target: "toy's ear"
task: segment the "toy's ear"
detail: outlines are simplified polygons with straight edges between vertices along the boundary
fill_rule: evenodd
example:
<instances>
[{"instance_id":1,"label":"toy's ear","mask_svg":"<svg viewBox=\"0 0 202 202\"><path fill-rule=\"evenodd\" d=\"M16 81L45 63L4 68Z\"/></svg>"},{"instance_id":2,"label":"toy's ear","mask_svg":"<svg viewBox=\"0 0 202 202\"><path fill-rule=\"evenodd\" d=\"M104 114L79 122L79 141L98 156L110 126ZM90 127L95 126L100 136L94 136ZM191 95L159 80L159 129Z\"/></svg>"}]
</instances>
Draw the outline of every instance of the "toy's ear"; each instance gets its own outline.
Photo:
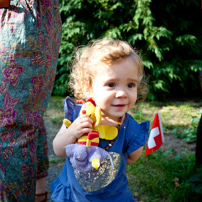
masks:
<instances>
[{"instance_id":1,"label":"toy's ear","mask_svg":"<svg viewBox=\"0 0 202 202\"><path fill-rule=\"evenodd\" d=\"M99 124L100 126L101 120L101 109L98 107L96 107L95 110L96 124L95 122L94 127L95 129Z\"/></svg>"}]
</instances>

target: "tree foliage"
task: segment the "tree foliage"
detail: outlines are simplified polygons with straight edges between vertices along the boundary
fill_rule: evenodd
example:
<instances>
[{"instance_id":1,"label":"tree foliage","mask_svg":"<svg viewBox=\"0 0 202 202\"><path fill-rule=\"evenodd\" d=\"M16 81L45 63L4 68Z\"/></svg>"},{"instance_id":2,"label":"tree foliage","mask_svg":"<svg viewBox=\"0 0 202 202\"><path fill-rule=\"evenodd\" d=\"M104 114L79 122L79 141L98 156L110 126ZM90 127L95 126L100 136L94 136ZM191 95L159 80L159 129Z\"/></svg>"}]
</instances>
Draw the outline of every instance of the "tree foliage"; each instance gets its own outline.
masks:
<instances>
[{"instance_id":1,"label":"tree foliage","mask_svg":"<svg viewBox=\"0 0 202 202\"><path fill-rule=\"evenodd\" d=\"M146 74L149 79L150 92L148 96L150 100L167 98L179 95L183 96L189 93L197 92L198 88L198 81L197 72L202 66L202 60L201 56L202 52L202 29L201 22L202 12L200 8L200 2L196 0L173 0L169 1L151 0L61 0L61 15L63 23L63 32L58 63L58 69L55 83L53 93L62 95L67 94L67 89L69 78L69 65L71 65L71 58L73 50L78 46L83 45L94 39L106 37L117 38L127 41L134 47L135 47L143 61Z\"/></svg>"}]
</instances>

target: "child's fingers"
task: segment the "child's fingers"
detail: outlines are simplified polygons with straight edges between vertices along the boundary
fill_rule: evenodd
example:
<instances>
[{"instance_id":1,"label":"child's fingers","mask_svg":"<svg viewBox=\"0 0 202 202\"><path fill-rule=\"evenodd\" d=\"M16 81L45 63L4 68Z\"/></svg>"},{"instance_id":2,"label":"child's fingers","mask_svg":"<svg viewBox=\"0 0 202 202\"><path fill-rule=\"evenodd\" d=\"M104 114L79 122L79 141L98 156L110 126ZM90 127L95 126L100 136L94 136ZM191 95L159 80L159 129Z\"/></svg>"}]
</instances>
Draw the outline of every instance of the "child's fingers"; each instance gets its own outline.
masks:
<instances>
[{"instance_id":1,"label":"child's fingers","mask_svg":"<svg viewBox=\"0 0 202 202\"><path fill-rule=\"evenodd\" d=\"M85 121L80 123L80 128L88 128L92 129L93 126L92 123L88 122L89 121Z\"/></svg>"},{"instance_id":2,"label":"child's fingers","mask_svg":"<svg viewBox=\"0 0 202 202\"><path fill-rule=\"evenodd\" d=\"M88 133L92 132L92 129L90 128L82 128L81 131L82 135L86 133Z\"/></svg>"},{"instance_id":3,"label":"child's fingers","mask_svg":"<svg viewBox=\"0 0 202 202\"><path fill-rule=\"evenodd\" d=\"M92 131L93 123L92 119L91 119L86 115L82 115L76 119L69 128L68 127L70 133L76 138L78 138L84 134L85 133L93 132Z\"/></svg>"},{"instance_id":4,"label":"child's fingers","mask_svg":"<svg viewBox=\"0 0 202 202\"><path fill-rule=\"evenodd\" d=\"M83 116L77 118L74 122L74 126L79 127L83 127L81 128L85 127L92 128L93 124L93 123L92 119L85 115L81 115Z\"/></svg>"},{"instance_id":5,"label":"child's fingers","mask_svg":"<svg viewBox=\"0 0 202 202\"><path fill-rule=\"evenodd\" d=\"M80 119L81 122L86 122L87 121L91 123L92 124L93 124L93 120L88 116L84 114L85 115L81 115L81 116L77 118Z\"/></svg>"},{"instance_id":6,"label":"child's fingers","mask_svg":"<svg viewBox=\"0 0 202 202\"><path fill-rule=\"evenodd\" d=\"M92 128L87 127L77 126L79 127L69 128L70 132L76 139L82 136L83 134L92 132Z\"/></svg>"},{"instance_id":7,"label":"child's fingers","mask_svg":"<svg viewBox=\"0 0 202 202\"><path fill-rule=\"evenodd\" d=\"M73 125L76 127L81 127L81 128L85 127L92 128L93 123L91 119L87 116L83 116L78 118L73 122Z\"/></svg>"}]
</instances>

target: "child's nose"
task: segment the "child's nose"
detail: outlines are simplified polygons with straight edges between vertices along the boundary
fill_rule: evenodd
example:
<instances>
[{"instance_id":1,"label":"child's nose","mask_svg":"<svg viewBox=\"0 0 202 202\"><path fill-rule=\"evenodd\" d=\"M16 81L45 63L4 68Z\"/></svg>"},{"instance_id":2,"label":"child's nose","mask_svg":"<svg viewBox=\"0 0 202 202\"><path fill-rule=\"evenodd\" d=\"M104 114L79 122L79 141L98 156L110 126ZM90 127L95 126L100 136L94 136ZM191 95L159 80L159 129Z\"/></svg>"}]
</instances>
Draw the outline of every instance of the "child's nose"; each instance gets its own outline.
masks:
<instances>
[{"instance_id":1,"label":"child's nose","mask_svg":"<svg viewBox=\"0 0 202 202\"><path fill-rule=\"evenodd\" d=\"M119 89L116 94L116 98L124 97L128 96L127 95L124 89Z\"/></svg>"}]
</instances>

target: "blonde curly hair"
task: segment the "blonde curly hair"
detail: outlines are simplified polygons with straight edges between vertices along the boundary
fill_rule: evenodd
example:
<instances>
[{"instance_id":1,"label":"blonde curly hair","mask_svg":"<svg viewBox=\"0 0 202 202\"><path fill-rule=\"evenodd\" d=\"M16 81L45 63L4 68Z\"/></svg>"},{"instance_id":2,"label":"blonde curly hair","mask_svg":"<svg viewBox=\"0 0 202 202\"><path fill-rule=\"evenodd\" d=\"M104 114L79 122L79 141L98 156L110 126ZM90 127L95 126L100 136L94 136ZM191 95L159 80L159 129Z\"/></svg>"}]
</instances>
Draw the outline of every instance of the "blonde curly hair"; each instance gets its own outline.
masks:
<instances>
[{"instance_id":1,"label":"blonde curly hair","mask_svg":"<svg viewBox=\"0 0 202 202\"><path fill-rule=\"evenodd\" d=\"M144 79L143 66L142 62L140 58L136 53L134 49L126 42L116 39L111 39L106 38L94 41L93 43L89 43L87 46L79 48L75 52L76 54L72 64L71 72L71 76L69 84L73 90L75 98L83 99L87 99L87 93L90 89L92 85L93 80L96 76L98 72L102 71L106 65L109 67L112 65L121 61L124 59L131 58L134 62L134 67L137 68L138 66L138 100L144 100L148 91L148 86Z\"/></svg>"}]
</instances>

